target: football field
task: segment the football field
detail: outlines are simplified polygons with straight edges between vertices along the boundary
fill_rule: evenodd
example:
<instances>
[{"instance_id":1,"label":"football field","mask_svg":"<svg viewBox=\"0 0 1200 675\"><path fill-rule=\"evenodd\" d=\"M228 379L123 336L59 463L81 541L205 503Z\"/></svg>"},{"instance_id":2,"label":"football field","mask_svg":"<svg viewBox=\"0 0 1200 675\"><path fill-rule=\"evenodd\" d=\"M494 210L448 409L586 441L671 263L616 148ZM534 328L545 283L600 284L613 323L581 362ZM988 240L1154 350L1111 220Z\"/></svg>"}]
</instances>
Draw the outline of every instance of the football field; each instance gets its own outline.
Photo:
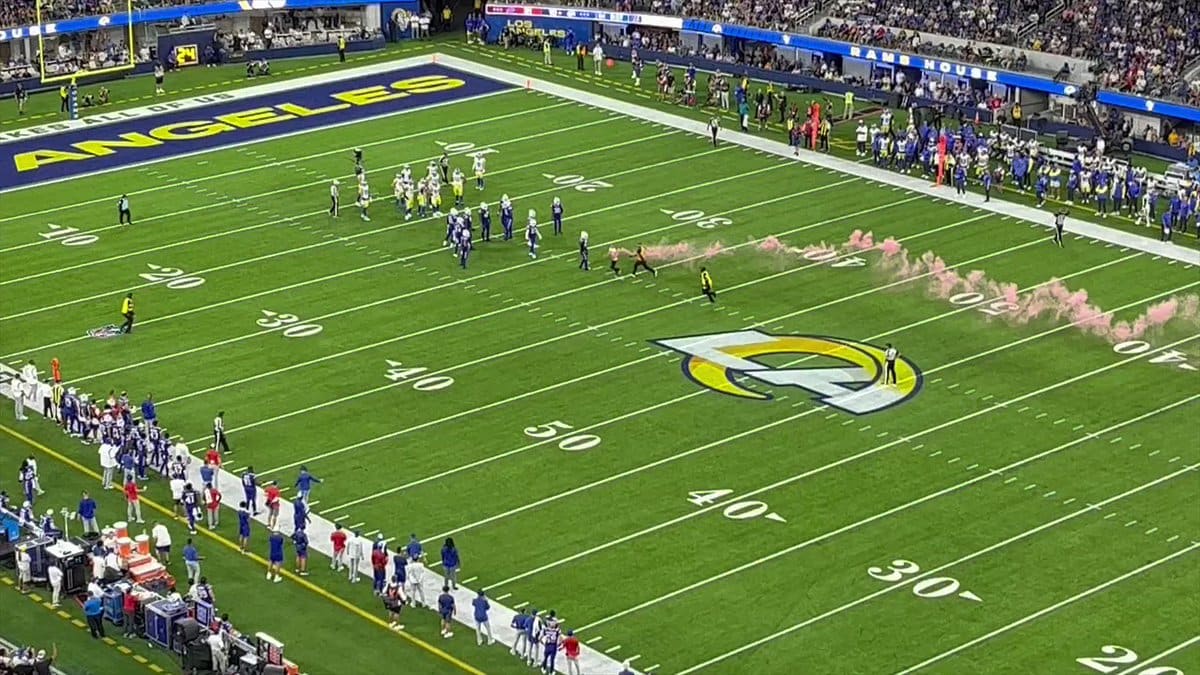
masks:
<instances>
[{"instance_id":1,"label":"football field","mask_svg":"<svg viewBox=\"0 0 1200 675\"><path fill-rule=\"evenodd\" d=\"M86 130L72 145L47 135L31 157L0 202L0 361L12 367L59 358L68 385L98 395L124 390L137 402L152 393L163 425L201 454L221 410L233 449L223 468L292 486L301 465L321 479L309 501L315 522L341 524L399 546L415 532L433 554L452 536L463 554L460 581L507 608L555 609L605 667L628 659L639 673L1200 673L1200 376L1200 276L1195 265L1137 244L1069 233L1058 247L1045 226L942 191L936 197L882 181L845 159L804 161L704 135L637 110L455 70L448 62L377 70L323 93L281 91L207 107ZM444 152L466 175L466 206L490 205L491 240L482 241L478 214L467 264L444 245L445 217L406 217L392 197L392 177L407 164L418 177ZM354 203L353 149L361 148L373 198L364 221ZM103 337L128 292L137 304L133 333ZM535 210L542 238L534 258L524 240L529 210ZM502 239L500 196L514 203L514 238ZM316 563L313 581L335 592L345 581ZM477 191L470 165L476 152L487 158L486 186ZM341 181L341 216L328 215L330 180ZM60 448L92 465L96 452L67 439ZM120 193L131 199L133 225L115 223ZM556 196L564 204L563 234L554 234L549 212ZM716 302L700 294L700 268L712 273ZM889 344L898 350L895 384L885 382ZM657 273L631 272L639 245ZM587 231L591 271L581 269L579 239ZM609 270L609 248L618 250L620 275Z\"/></svg>"}]
</instances>

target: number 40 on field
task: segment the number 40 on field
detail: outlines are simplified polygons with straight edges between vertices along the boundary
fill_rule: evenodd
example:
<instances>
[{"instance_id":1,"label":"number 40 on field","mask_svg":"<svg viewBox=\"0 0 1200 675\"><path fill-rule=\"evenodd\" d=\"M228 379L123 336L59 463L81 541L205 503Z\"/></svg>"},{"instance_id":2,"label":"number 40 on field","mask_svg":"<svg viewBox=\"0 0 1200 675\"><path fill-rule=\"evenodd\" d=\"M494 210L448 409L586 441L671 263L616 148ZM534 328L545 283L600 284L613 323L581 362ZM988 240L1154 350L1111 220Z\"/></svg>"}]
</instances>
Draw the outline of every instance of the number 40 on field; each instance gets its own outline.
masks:
<instances>
[{"instance_id":1,"label":"number 40 on field","mask_svg":"<svg viewBox=\"0 0 1200 675\"><path fill-rule=\"evenodd\" d=\"M734 520L749 520L761 517L776 522L785 523L785 519L777 513L773 512L765 502L754 500L740 500L726 505L722 512L723 517ZM734 493L732 489L716 489L689 492L688 501L694 505L703 507L715 504L725 497Z\"/></svg>"}]
</instances>

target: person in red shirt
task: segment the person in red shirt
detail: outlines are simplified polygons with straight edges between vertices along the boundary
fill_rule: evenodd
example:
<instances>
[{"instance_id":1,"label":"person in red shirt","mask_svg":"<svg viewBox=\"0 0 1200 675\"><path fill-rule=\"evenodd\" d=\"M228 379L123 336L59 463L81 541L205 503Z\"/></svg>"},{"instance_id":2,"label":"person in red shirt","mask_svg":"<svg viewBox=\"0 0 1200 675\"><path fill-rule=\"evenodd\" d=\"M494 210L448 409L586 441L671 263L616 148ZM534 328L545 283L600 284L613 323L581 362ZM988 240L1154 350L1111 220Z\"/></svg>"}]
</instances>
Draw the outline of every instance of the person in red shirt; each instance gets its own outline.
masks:
<instances>
[{"instance_id":1,"label":"person in red shirt","mask_svg":"<svg viewBox=\"0 0 1200 675\"><path fill-rule=\"evenodd\" d=\"M56 383L61 383L62 379L59 360L55 357L50 361L53 381Z\"/></svg>"},{"instance_id":2,"label":"person in red shirt","mask_svg":"<svg viewBox=\"0 0 1200 675\"><path fill-rule=\"evenodd\" d=\"M373 571L373 588L375 595L379 596L383 595L386 578L386 569L388 558L386 551L383 547L378 545L373 547L371 555L371 563Z\"/></svg>"},{"instance_id":3,"label":"person in red shirt","mask_svg":"<svg viewBox=\"0 0 1200 675\"><path fill-rule=\"evenodd\" d=\"M123 633L125 637L137 638L137 623L136 619L139 606L139 602L136 596L131 592L125 592L123 602Z\"/></svg>"},{"instance_id":4,"label":"person in red shirt","mask_svg":"<svg viewBox=\"0 0 1200 675\"><path fill-rule=\"evenodd\" d=\"M219 510L222 499L222 494L213 482L206 485L204 493L205 503L207 510L207 519L210 530L215 529L219 524Z\"/></svg>"},{"instance_id":5,"label":"person in red shirt","mask_svg":"<svg viewBox=\"0 0 1200 675\"><path fill-rule=\"evenodd\" d=\"M334 532L330 536L333 548L333 553L330 568L339 571L344 567L345 556L347 545L347 534L342 528L341 524L336 524Z\"/></svg>"},{"instance_id":6,"label":"person in red shirt","mask_svg":"<svg viewBox=\"0 0 1200 675\"><path fill-rule=\"evenodd\" d=\"M205 456L205 463L210 466L216 469L219 469L221 464L221 458L220 454L215 447L210 446L207 450Z\"/></svg>"},{"instance_id":7,"label":"person in red shirt","mask_svg":"<svg viewBox=\"0 0 1200 675\"><path fill-rule=\"evenodd\" d=\"M582 675L579 664L580 648L580 643L577 637L575 637L573 631L568 630L563 645L567 661L567 671L568 675Z\"/></svg>"},{"instance_id":8,"label":"person in red shirt","mask_svg":"<svg viewBox=\"0 0 1200 675\"><path fill-rule=\"evenodd\" d=\"M140 505L139 489L134 480L128 480L124 486L124 492L127 502L127 520L132 521L136 520L137 523L144 523L141 512Z\"/></svg>"},{"instance_id":9,"label":"person in red shirt","mask_svg":"<svg viewBox=\"0 0 1200 675\"><path fill-rule=\"evenodd\" d=\"M265 488L265 503L268 513L267 525L268 529L273 529L277 526L277 521L280 509L280 489L275 481L270 481Z\"/></svg>"}]
</instances>

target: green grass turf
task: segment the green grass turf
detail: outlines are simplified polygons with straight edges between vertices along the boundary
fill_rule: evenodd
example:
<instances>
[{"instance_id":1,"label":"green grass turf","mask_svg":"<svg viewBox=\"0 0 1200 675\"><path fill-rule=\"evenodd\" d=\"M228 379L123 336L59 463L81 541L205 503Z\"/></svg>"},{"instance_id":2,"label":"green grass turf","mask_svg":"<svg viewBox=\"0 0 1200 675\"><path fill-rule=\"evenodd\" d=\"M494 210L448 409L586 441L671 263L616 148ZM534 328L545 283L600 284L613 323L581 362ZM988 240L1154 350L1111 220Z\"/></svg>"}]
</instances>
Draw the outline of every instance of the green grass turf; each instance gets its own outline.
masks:
<instances>
[{"instance_id":1,"label":"green grass turf","mask_svg":"<svg viewBox=\"0 0 1200 675\"><path fill-rule=\"evenodd\" d=\"M510 603L554 608L598 647L664 673L710 663L709 672L889 672L913 665L1186 547L1197 537L1195 462L1196 372L1115 354L1110 344L1049 319L1019 326L934 298L921 282L894 284L865 253L863 267L837 267L756 254L752 243L774 234L793 246L843 242L856 227L1026 289L1057 276L1128 319L1154 300L1200 287L1195 268L1080 239L1052 248L1042 228L743 150L537 94L515 93L404 115L403 139L390 119L256 145L153 165L152 171L134 170L21 191L0 223L0 352L5 360L60 358L67 379L92 392L126 388L135 400L153 391L168 429L202 442L216 410L225 409L237 465L290 484L301 462L326 481L314 489L317 513L401 539L411 530L432 542L453 534L464 556L463 575ZM775 401L751 402L706 392L680 374L679 358L652 340L749 328L896 343L925 373L924 389L902 406L860 418L820 407L800 388L774 386ZM1190 552L930 666L932 673L1067 671L1108 643L1154 655L1193 636L1200 567ZM350 174L349 148L364 146L377 197L400 163L419 168L439 151L438 141L493 147L486 200L513 195L519 224L528 207L544 217L555 194L568 208L566 237L546 235L540 260L531 262L518 242L482 244L464 273L441 247L441 221L403 221L384 197L372 207L372 223L324 217L326 180ZM415 648L377 647L382 629L294 584L265 586L257 563L210 550L221 588L234 585L234 614L277 634L308 672L334 672L345 660L303 640L313 629L354 639L364 669L418 656ZM611 279L604 270L607 245L689 243L701 249L717 241L738 249L708 262L722 297L716 306L697 296L696 262L664 265L659 277ZM866 570L906 559L982 599L916 597L906 584L889 587ZM138 297L139 324L133 336L103 342L81 338L84 330L116 319L119 298L131 287ZM479 650L464 636L438 644L487 672L522 672L499 648ZM558 421L601 439L590 451L567 452L556 447L570 432L540 443L535 426ZM1196 362L1198 331L1187 324L1151 334L1149 341ZM89 247L35 242L48 221L97 233ZM134 199L139 224L123 230L111 226L113 176ZM291 338L257 324L265 310L295 314L315 335ZM183 290L139 279L153 265L175 267L206 282ZM95 453L32 421L30 434L90 466ZM367 595L319 572L311 581L374 613ZM575 239L582 228L591 233L594 272L575 269ZM548 176L580 175L613 185L588 192L554 185ZM455 378L448 388L426 392L414 384L430 374ZM1027 531L1126 492L1112 503L1026 535ZM1160 662L1185 669L1199 658L1191 648ZM749 500L784 520L734 517L758 507ZM4 465L14 465L24 448L5 448ZM729 490L713 501L689 492ZM432 635L427 616L413 633Z\"/></svg>"}]
</instances>

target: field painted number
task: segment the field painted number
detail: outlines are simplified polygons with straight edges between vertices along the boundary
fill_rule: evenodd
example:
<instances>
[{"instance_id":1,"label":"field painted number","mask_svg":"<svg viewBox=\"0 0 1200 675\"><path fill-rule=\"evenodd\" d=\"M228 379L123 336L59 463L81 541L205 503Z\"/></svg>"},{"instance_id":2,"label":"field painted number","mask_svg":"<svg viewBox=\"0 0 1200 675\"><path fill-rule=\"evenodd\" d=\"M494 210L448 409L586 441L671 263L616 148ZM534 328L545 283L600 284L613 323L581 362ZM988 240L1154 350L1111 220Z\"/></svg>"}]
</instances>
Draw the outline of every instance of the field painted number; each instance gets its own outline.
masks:
<instances>
[{"instance_id":1,"label":"field painted number","mask_svg":"<svg viewBox=\"0 0 1200 675\"><path fill-rule=\"evenodd\" d=\"M449 143L441 141L435 141L446 153L451 154L475 153L482 154L493 154L499 152L496 149L487 147L481 148L477 148L475 144L470 142L461 142Z\"/></svg>"},{"instance_id":2,"label":"field painted number","mask_svg":"<svg viewBox=\"0 0 1200 675\"><path fill-rule=\"evenodd\" d=\"M570 434L561 438L557 444L560 449L570 452L578 452L592 449L601 444L601 438L593 434ZM572 431L574 426L558 420L547 423L525 428L524 432L526 436L541 440L557 438L563 433Z\"/></svg>"},{"instance_id":3,"label":"field painted number","mask_svg":"<svg viewBox=\"0 0 1200 675\"><path fill-rule=\"evenodd\" d=\"M778 514L770 511L770 507L764 502L753 500L743 500L726 505L722 512L724 517L734 520L748 520L762 517L777 522L787 522L784 518ZM717 503L723 498L733 494L734 490L728 489L689 491L688 502L701 507L712 505Z\"/></svg>"},{"instance_id":4,"label":"field painted number","mask_svg":"<svg viewBox=\"0 0 1200 675\"><path fill-rule=\"evenodd\" d=\"M80 234L77 228L61 226L52 223L47 225L52 229L48 232L39 234L43 239L56 241L67 246L78 246L89 245L98 241L99 236L91 234Z\"/></svg>"},{"instance_id":5,"label":"field painted number","mask_svg":"<svg viewBox=\"0 0 1200 675\"><path fill-rule=\"evenodd\" d=\"M1182 670L1168 666L1159 666L1133 670L1139 659L1137 654L1134 650L1118 645L1103 645L1100 650L1103 656L1089 657L1076 659L1077 663L1101 673L1111 673L1123 669L1132 675L1184 675Z\"/></svg>"},{"instance_id":6,"label":"field painted number","mask_svg":"<svg viewBox=\"0 0 1200 675\"><path fill-rule=\"evenodd\" d=\"M591 193L600 189L613 187L612 184L602 180L590 180L580 175L569 175L555 176L551 174L543 174L544 177L551 180L554 185L570 187L580 192Z\"/></svg>"},{"instance_id":7,"label":"field painted number","mask_svg":"<svg viewBox=\"0 0 1200 675\"><path fill-rule=\"evenodd\" d=\"M732 225L733 221L731 219L721 216L709 216L704 211L694 210L674 211L666 209L660 209L661 212L670 216L672 220L683 223L690 222L696 226L703 229L714 229L718 227Z\"/></svg>"},{"instance_id":8,"label":"field painted number","mask_svg":"<svg viewBox=\"0 0 1200 675\"><path fill-rule=\"evenodd\" d=\"M406 382L427 372L429 368L421 367L404 367L401 362L389 359L385 361L389 367L385 373L385 377L395 383ZM412 389L419 391L436 391L450 386L455 382L452 377L441 375L433 375L420 377L412 382Z\"/></svg>"},{"instance_id":9,"label":"field painted number","mask_svg":"<svg viewBox=\"0 0 1200 675\"><path fill-rule=\"evenodd\" d=\"M278 313L268 310L262 310L264 317L257 320L256 324L261 327L271 329L284 327L282 333L285 337L292 338L309 337L319 333L324 329L320 324L304 323L294 314Z\"/></svg>"},{"instance_id":10,"label":"field painted number","mask_svg":"<svg viewBox=\"0 0 1200 675\"><path fill-rule=\"evenodd\" d=\"M141 278L153 283L165 282L165 287L178 290L194 288L205 283L205 279L197 276L188 276L181 270L177 268L165 267L152 264L146 265L152 272L140 274Z\"/></svg>"},{"instance_id":11,"label":"field painted number","mask_svg":"<svg viewBox=\"0 0 1200 675\"><path fill-rule=\"evenodd\" d=\"M950 577L930 577L916 582L912 587L912 592L915 596L928 599L942 598L956 595L961 598L981 603L981 597L969 591L960 591L961 585L958 580ZM922 568L916 563L902 559L895 559L887 567L873 566L868 568L867 572L869 576L877 580L888 583L898 583L903 581L908 577L918 574Z\"/></svg>"}]
</instances>

